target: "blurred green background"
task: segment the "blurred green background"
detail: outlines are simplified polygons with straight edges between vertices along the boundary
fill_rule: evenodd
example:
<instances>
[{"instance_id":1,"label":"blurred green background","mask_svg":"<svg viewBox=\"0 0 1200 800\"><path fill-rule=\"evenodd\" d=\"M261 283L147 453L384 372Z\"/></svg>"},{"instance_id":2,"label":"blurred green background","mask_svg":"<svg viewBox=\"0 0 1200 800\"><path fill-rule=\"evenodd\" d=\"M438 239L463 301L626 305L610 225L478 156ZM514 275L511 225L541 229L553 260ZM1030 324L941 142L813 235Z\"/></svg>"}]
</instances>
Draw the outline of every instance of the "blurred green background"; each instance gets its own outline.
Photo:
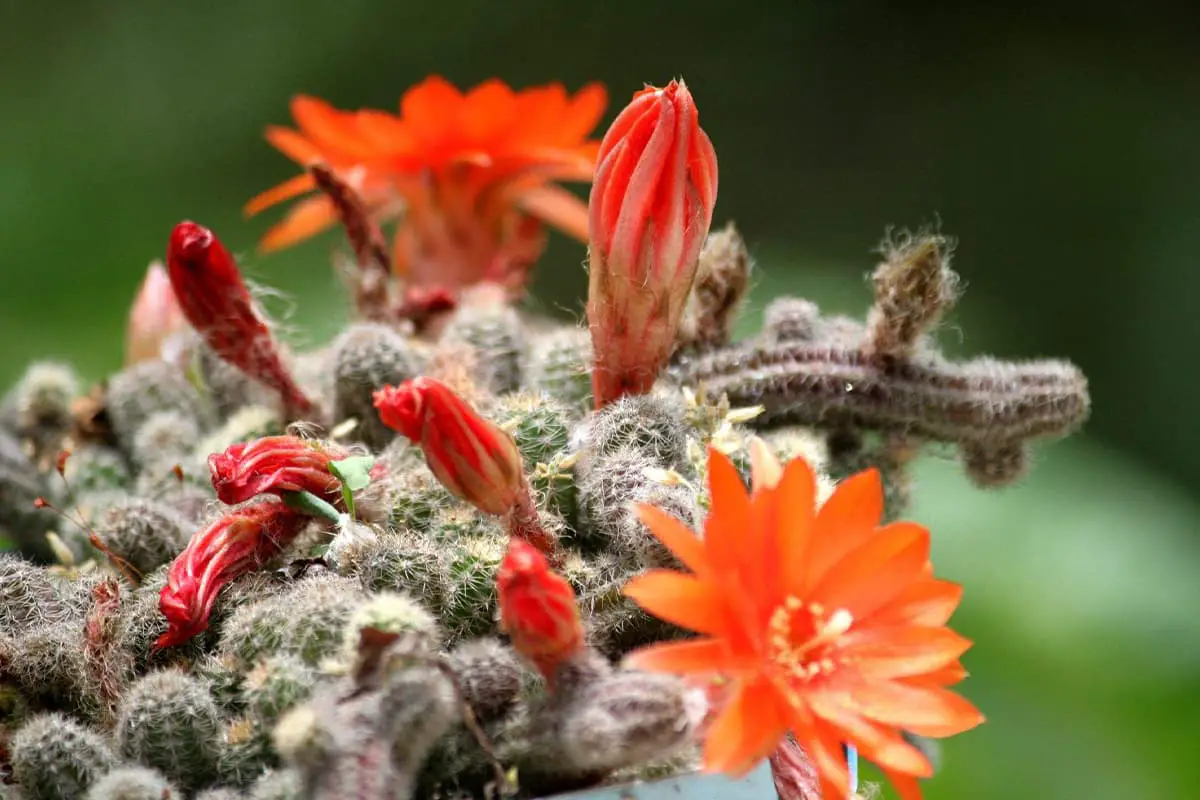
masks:
<instances>
[{"instance_id":1,"label":"blurred green background","mask_svg":"<svg viewBox=\"0 0 1200 800\"><path fill-rule=\"evenodd\" d=\"M970 488L949 459L922 462L914 516L934 529L938 571L968 587L956 626L975 640L964 690L989 716L988 725L945 744L943 773L927 789L931 798L1166 798L1193 794L1192 750L1200 732L1200 508L1189 489L1200 477L1200 426L1190 423L1197 395L1196 301L1200 287L1200 53L1195 6L950 4L793 0L774 2L468 2L449 0L157 4L114 1L5 4L0 34L0 380L8 384L31 358L68 358L94 379L119 367L126 309L149 260L161 256L172 224L189 217L217 229L256 281L279 288L295 301L291 325L308 341L326 338L345 314L327 261L340 233L267 258L253 254L254 241L277 215L246 221L239 210L246 199L296 172L260 138L266 124L287 123L290 94L312 92L342 107L394 107L404 88L435 71L465 86L496 75L519 87L559 79L573 89L594 78L610 86L614 110L645 82L687 79L721 160L717 222L736 219L760 267L747 325L756 325L763 302L780 293L802 293L831 310L859 313L870 300L865 278L885 227L935 221L961 240L955 263L969 289L943 338L953 353L1070 357L1089 374L1096 410L1084 436L1040 449L1037 468L1023 486L990 494ZM578 313L585 284L581 246L559 239L538 269L537 288L543 307Z\"/></svg>"}]
</instances>

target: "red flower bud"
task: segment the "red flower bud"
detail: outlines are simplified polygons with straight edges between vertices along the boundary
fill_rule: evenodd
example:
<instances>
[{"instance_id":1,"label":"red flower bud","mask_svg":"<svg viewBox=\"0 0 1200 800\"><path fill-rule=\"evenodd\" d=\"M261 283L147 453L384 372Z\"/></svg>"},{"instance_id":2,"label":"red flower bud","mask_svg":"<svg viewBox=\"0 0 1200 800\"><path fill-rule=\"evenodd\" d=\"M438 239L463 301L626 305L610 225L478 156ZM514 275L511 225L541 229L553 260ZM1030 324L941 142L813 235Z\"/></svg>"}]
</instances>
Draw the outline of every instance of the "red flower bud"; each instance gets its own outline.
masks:
<instances>
[{"instance_id":1,"label":"red flower bud","mask_svg":"<svg viewBox=\"0 0 1200 800\"><path fill-rule=\"evenodd\" d=\"M256 307L232 256L210 230L193 222L180 222L173 230L168 244L167 263L170 280L185 317L218 356L251 377L278 391L291 414L303 416L313 414L314 406L296 384L285 368L269 329Z\"/></svg>"},{"instance_id":2,"label":"red flower bud","mask_svg":"<svg viewBox=\"0 0 1200 800\"><path fill-rule=\"evenodd\" d=\"M430 377L420 377L405 382L398 387L385 386L374 393L374 403L383 422L421 447L430 468L442 484L454 494L488 513L500 515L512 510L528 492L524 479L521 456L512 437L494 424L484 419L444 383Z\"/></svg>"},{"instance_id":3,"label":"red flower bud","mask_svg":"<svg viewBox=\"0 0 1200 800\"><path fill-rule=\"evenodd\" d=\"M510 636L514 648L537 668L547 680L552 681L559 664L584 649L584 635L574 590L564 578L553 571L541 553L522 539L512 538L496 578L502 629Z\"/></svg>"},{"instance_id":4,"label":"red flower bud","mask_svg":"<svg viewBox=\"0 0 1200 800\"><path fill-rule=\"evenodd\" d=\"M336 446L289 435L264 437L248 443L236 443L220 453L210 455L208 461L213 485L220 500L229 505L237 505L261 494L273 494L281 496L283 492L306 491L335 504L341 503L341 483L330 471L330 463L349 457L350 451Z\"/></svg>"},{"instance_id":5,"label":"red flower bud","mask_svg":"<svg viewBox=\"0 0 1200 800\"><path fill-rule=\"evenodd\" d=\"M279 502L262 502L231 511L194 535L189 544L170 566L166 585L160 594L160 609L169 623L169 629L158 638L154 647L161 648L183 644L207 628L212 607L221 588L235 578L260 568L294 539L310 520L308 516Z\"/></svg>"},{"instance_id":6,"label":"red flower bud","mask_svg":"<svg viewBox=\"0 0 1200 800\"><path fill-rule=\"evenodd\" d=\"M131 307L126 336L126 364L130 365L141 361L159 358L175 360L180 333L187 329L188 323L178 302L166 271L161 263L156 261L150 265L136 297Z\"/></svg>"},{"instance_id":7,"label":"red flower bud","mask_svg":"<svg viewBox=\"0 0 1200 800\"><path fill-rule=\"evenodd\" d=\"M700 252L710 226L717 193L717 159L709 138L699 127L697 109L684 83L672 81L666 88L641 90L618 116L602 140L589 206L589 292L587 312L595 356L593 384L597 409L627 394L648 392L674 346L684 307L694 281Z\"/></svg>"}]
</instances>

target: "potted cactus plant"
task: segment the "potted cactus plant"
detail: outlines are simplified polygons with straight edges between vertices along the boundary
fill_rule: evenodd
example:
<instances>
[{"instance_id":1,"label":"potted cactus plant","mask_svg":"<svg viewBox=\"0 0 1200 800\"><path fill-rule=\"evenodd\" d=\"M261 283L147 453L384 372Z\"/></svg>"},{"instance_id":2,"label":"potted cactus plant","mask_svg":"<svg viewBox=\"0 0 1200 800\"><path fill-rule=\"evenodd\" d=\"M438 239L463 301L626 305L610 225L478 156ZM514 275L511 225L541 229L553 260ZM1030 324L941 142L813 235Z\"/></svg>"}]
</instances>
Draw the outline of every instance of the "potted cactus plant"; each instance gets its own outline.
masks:
<instances>
[{"instance_id":1,"label":"potted cactus plant","mask_svg":"<svg viewBox=\"0 0 1200 800\"><path fill-rule=\"evenodd\" d=\"M718 186L716 154L683 83L637 92L599 143L588 139L606 104L599 85L570 96L558 85L518 93L494 80L465 93L434 77L407 93L400 114L340 111L313 97L292 102L298 129L269 128L268 139L305 172L250 202L252 212L307 194L262 241L270 252L340 222L354 253L341 267L356 313L332 342L298 353L282 344L214 231L183 221L166 238L165 263L152 265L130 312L126 367L87 391L67 364L36 362L0 404L0 525L18 547L0 563L0 797L27 800L562 797L828 800L855 792L858 753L879 764L906 798L932 770L912 737L954 735L983 717L954 691L967 643L946 627L961 592L932 574L928 531L904 516L908 466L924 442L951 444L977 486L1003 486L1024 473L1030 444L1078 429L1090 408L1085 377L1069 362L952 361L938 352L931 333L959 291L947 239L934 231L892 238L874 275L874 301L862 321L828 316L802 298L774 298L758 335L732 341L752 262L733 224L711 231ZM586 327L536 317L518 306L551 225L590 245ZM586 205L554 182L594 180ZM379 225L399 216L391 242Z\"/></svg>"}]
</instances>

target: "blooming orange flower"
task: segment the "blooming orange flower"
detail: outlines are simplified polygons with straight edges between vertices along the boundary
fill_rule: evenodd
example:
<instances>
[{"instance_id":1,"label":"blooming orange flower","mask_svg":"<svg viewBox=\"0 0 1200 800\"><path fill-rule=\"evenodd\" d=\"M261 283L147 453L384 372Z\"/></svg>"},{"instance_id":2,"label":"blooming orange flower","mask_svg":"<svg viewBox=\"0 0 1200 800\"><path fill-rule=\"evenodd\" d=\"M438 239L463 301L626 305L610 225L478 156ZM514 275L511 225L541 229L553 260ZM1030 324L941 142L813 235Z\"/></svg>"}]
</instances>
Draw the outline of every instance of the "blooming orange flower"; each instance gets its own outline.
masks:
<instances>
[{"instance_id":1,"label":"blooming orange flower","mask_svg":"<svg viewBox=\"0 0 1200 800\"><path fill-rule=\"evenodd\" d=\"M790 731L815 764L826 800L846 798L850 783L841 745L850 744L881 767L905 800L922 797L917 779L933 774L929 761L900 735L902 730L933 737L947 737L979 725L984 718L972 704L946 688L966 676L959 659L971 643L944 626L962 598L960 586L932 577L929 531L909 521L880 526L884 495L877 470L868 470L843 481L818 511L813 470L800 458L782 467L758 440L752 449L753 494L748 494L733 464L716 450L710 452L709 475L712 501L702 540L673 517L651 506L639 507L640 518L692 573L656 569L631 579L624 592L653 615L701 634L700 638L652 645L629 655L637 668L697 675L720 675L731 681L728 698L706 735L705 764L708 771L743 774L777 749Z\"/></svg>"},{"instance_id":2,"label":"blooming orange flower","mask_svg":"<svg viewBox=\"0 0 1200 800\"><path fill-rule=\"evenodd\" d=\"M492 78L464 93L439 76L431 76L404 94L398 115L376 110L341 111L314 97L296 96L290 108L299 130L271 126L265 135L270 143L301 166L324 163L355 189L379 218L404 214L393 244L393 267L412 286L442 285L457 288L488 279L519 290L526 272L544 249L544 221L585 242L587 238L587 206L553 181L591 181L599 142L587 139L607 105L606 92L601 84L589 84L570 98L560 83L518 91ZM331 226L337 219L330 199L320 195L303 199L260 243L266 251L285 247ZM313 177L306 172L252 199L245 209L251 214L316 189Z\"/></svg>"}]
</instances>

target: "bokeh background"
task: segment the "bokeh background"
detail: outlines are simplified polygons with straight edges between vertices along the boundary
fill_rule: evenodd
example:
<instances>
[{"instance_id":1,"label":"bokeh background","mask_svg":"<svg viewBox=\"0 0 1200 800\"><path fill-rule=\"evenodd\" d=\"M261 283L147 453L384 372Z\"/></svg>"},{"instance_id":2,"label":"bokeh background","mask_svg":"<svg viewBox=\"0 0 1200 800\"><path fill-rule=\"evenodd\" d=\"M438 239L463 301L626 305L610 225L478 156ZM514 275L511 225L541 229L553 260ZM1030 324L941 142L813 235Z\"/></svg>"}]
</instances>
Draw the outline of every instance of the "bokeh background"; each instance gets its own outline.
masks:
<instances>
[{"instance_id":1,"label":"bokeh background","mask_svg":"<svg viewBox=\"0 0 1200 800\"><path fill-rule=\"evenodd\" d=\"M295 173L260 137L265 124L287 123L290 94L312 92L340 106L393 108L404 88L435 71L464 86L498 75L518 87L560 79L572 90L593 79L609 85L614 110L644 83L686 78L721 159L717 223L734 218L750 243L759 267L746 329L757 325L763 302L781 293L801 293L831 310L857 314L870 302L865 280L886 227L936 222L960 240L955 263L969 289L942 338L952 353L1070 357L1089 374L1096 409L1084 435L1041 449L1036 469L1024 485L991 494L968 487L952 460L934 455L921 462L915 517L933 528L938 571L968 587L956 626L976 641L964 690L990 717L987 725L947 743L930 798L1161 798L1192 796L1200 698L1200 508L1191 489L1200 477L1196 308L1200 285L1200 55L1194 6L1042 3L1037 6L801 0L572 3L556 0L155 4L110 2L3 3L0 61L0 384L14 380L30 358L73 360L93 380L119 367L125 312L149 260L161 256L172 224L191 217L218 230L253 278L286 294L274 307L306 340L324 340L345 314L328 263L338 232L269 258L254 254L254 241L278 214L246 221L239 210L247 198ZM537 271L538 304L578 315L585 286L581 246L559 239Z\"/></svg>"}]
</instances>

